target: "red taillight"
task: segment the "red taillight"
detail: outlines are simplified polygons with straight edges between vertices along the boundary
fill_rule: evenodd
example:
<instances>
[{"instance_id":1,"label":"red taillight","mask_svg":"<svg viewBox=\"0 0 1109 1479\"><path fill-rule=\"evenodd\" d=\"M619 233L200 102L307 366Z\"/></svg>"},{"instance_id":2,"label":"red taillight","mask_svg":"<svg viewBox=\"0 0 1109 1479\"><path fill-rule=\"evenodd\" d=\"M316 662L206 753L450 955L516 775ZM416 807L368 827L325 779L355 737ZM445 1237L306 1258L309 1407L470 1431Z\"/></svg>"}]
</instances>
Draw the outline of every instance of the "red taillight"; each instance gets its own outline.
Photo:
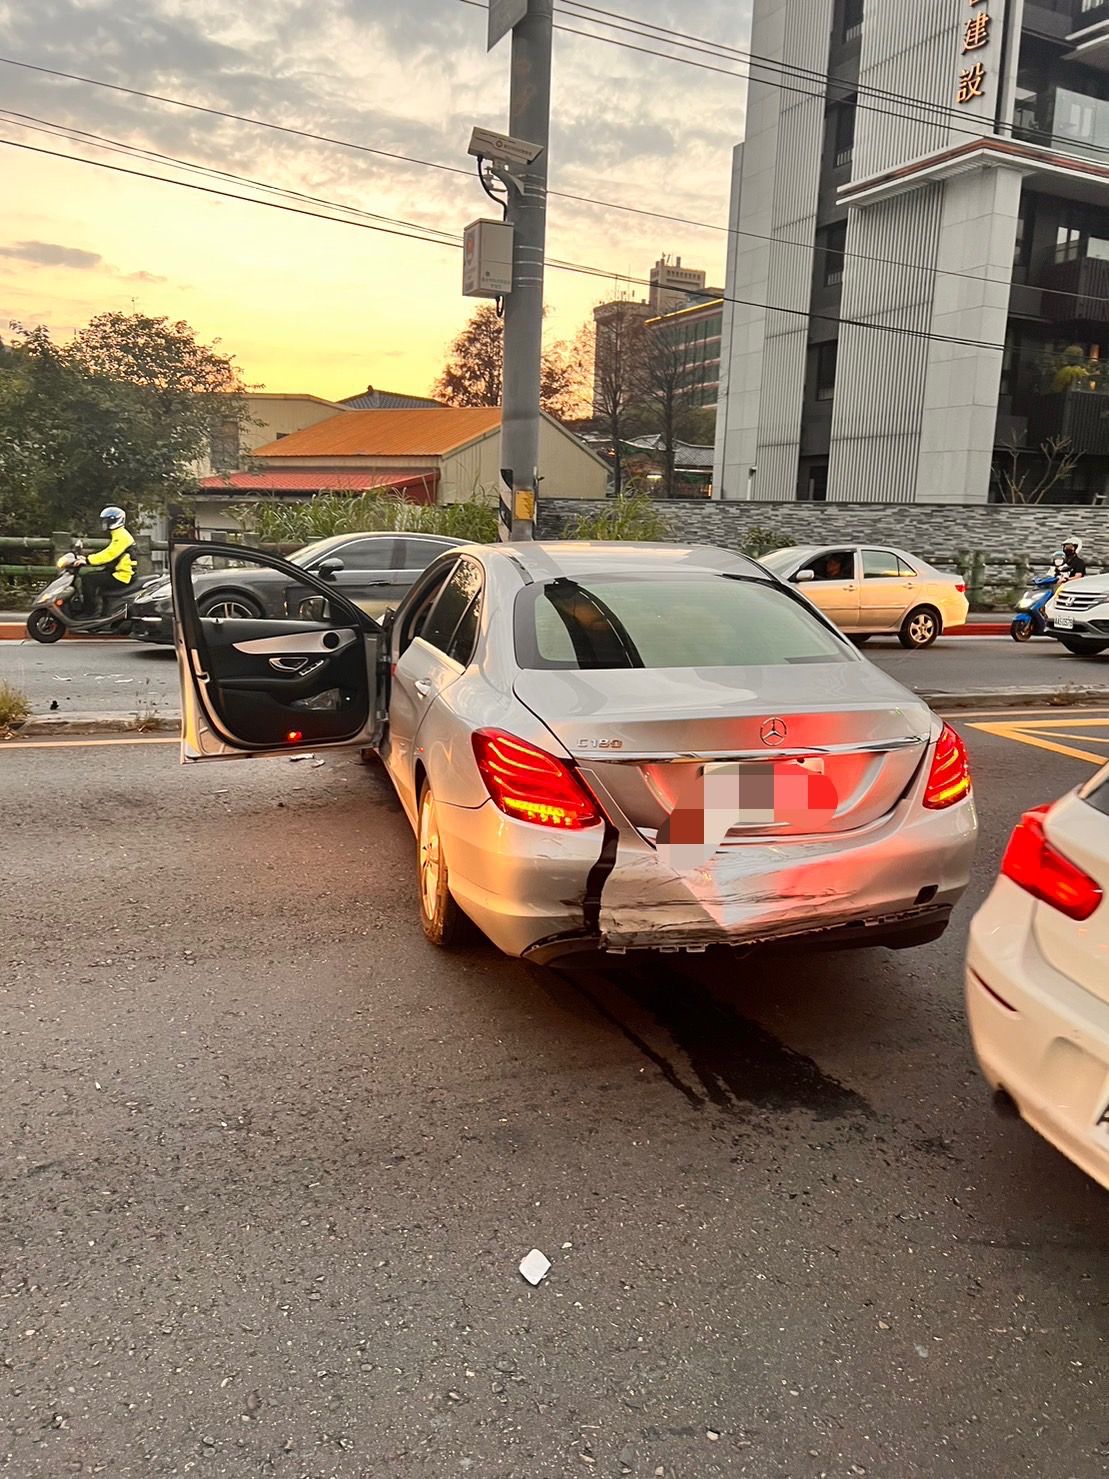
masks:
<instances>
[{"instance_id":1,"label":"red taillight","mask_svg":"<svg viewBox=\"0 0 1109 1479\"><path fill-rule=\"evenodd\" d=\"M923 800L924 807L936 810L945 809L969 796L972 790L968 754L963 740L950 726L945 724L937 744Z\"/></svg>"},{"instance_id":2,"label":"red taillight","mask_svg":"<svg viewBox=\"0 0 1109 1479\"><path fill-rule=\"evenodd\" d=\"M1036 898L1080 922L1089 919L1101 904L1104 894L1098 883L1060 853L1046 838L1043 819L1049 808L1045 806L1025 813L1012 834L1001 867L1001 873Z\"/></svg>"},{"instance_id":3,"label":"red taillight","mask_svg":"<svg viewBox=\"0 0 1109 1479\"><path fill-rule=\"evenodd\" d=\"M506 815L537 824L567 830L577 830L598 824L601 819L596 803L569 763L512 736L496 730L481 730L473 735L473 745L479 770L494 802Z\"/></svg>"},{"instance_id":4,"label":"red taillight","mask_svg":"<svg viewBox=\"0 0 1109 1479\"><path fill-rule=\"evenodd\" d=\"M960 595L965 595L967 588L965 582L956 582L955 588Z\"/></svg>"},{"instance_id":5,"label":"red taillight","mask_svg":"<svg viewBox=\"0 0 1109 1479\"><path fill-rule=\"evenodd\" d=\"M298 730L291 730L286 733L285 740L288 744L298 744L303 738L303 732Z\"/></svg>"}]
</instances>

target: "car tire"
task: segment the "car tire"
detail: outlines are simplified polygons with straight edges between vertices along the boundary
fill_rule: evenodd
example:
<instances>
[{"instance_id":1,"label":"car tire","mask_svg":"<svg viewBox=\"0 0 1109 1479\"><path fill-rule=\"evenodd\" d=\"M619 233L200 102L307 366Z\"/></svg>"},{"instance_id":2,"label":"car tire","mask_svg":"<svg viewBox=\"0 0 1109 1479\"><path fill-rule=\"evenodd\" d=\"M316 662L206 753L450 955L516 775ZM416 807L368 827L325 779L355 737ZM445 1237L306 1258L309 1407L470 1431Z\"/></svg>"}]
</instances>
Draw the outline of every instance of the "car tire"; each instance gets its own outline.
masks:
<instances>
[{"instance_id":1,"label":"car tire","mask_svg":"<svg viewBox=\"0 0 1109 1479\"><path fill-rule=\"evenodd\" d=\"M450 893L448 871L439 833L435 800L429 784L425 783L420 793L417 828L417 880L421 925L427 940L441 948L448 948L461 938L464 932L465 918Z\"/></svg>"},{"instance_id":2,"label":"car tire","mask_svg":"<svg viewBox=\"0 0 1109 1479\"><path fill-rule=\"evenodd\" d=\"M1092 657L1097 656L1109 649L1109 643L1085 639L1059 638L1061 644L1070 654L1081 657Z\"/></svg>"},{"instance_id":3,"label":"car tire","mask_svg":"<svg viewBox=\"0 0 1109 1479\"><path fill-rule=\"evenodd\" d=\"M932 646L942 633L942 621L937 612L932 608L922 606L914 609L905 617L898 634L898 639L902 647L909 650L919 650Z\"/></svg>"},{"instance_id":4,"label":"car tire","mask_svg":"<svg viewBox=\"0 0 1109 1479\"><path fill-rule=\"evenodd\" d=\"M196 608L200 617L221 617L227 619L257 619L262 617L264 613L260 605L252 599L234 591L216 592L206 595Z\"/></svg>"},{"instance_id":5,"label":"car tire","mask_svg":"<svg viewBox=\"0 0 1109 1479\"><path fill-rule=\"evenodd\" d=\"M39 609L32 612L28 618L27 629L29 636L38 642L45 644L53 644L63 637L66 629L64 623L48 611Z\"/></svg>"}]
</instances>

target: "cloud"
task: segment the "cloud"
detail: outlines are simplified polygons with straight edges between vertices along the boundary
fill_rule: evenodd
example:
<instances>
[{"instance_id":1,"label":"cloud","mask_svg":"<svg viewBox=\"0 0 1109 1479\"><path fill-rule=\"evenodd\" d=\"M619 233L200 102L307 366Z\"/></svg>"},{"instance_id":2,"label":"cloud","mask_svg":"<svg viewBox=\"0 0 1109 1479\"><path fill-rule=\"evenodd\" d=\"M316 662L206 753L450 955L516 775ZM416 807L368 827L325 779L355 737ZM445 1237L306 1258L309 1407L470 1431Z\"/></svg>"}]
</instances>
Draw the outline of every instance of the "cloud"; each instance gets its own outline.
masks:
<instances>
[{"instance_id":1,"label":"cloud","mask_svg":"<svg viewBox=\"0 0 1109 1479\"><path fill-rule=\"evenodd\" d=\"M166 277L143 270L125 272L106 262L101 254L56 243L33 241L24 241L0 246L0 258L24 262L40 267L58 267L83 272L97 272L117 278L124 282L160 286L168 281Z\"/></svg>"},{"instance_id":2,"label":"cloud","mask_svg":"<svg viewBox=\"0 0 1109 1479\"><path fill-rule=\"evenodd\" d=\"M58 244L35 241L26 241L0 247L0 256L43 266L63 267L81 270L94 270L103 266L103 259L99 254Z\"/></svg>"}]
</instances>

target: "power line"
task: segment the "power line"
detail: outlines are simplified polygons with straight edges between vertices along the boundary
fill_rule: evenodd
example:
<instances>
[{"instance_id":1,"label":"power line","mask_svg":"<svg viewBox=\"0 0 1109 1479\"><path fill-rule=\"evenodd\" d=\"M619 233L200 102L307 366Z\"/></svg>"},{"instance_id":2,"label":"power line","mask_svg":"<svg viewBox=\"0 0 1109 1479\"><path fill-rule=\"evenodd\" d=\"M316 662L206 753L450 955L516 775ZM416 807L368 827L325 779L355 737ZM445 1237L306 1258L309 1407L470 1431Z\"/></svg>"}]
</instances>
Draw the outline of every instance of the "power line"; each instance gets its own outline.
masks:
<instances>
[{"instance_id":1,"label":"power line","mask_svg":"<svg viewBox=\"0 0 1109 1479\"><path fill-rule=\"evenodd\" d=\"M261 206L339 224L349 225L384 234L461 249L461 239L443 240L444 233L430 234L435 228L400 229L409 223L398 222L395 226L348 219L273 200L258 199L191 181L151 174L101 160L89 159L9 139L0 139L0 146L12 148L133 177L173 185L217 197ZM332 203L337 210L349 209L337 203Z\"/></svg>"},{"instance_id":2,"label":"power line","mask_svg":"<svg viewBox=\"0 0 1109 1479\"><path fill-rule=\"evenodd\" d=\"M275 200L260 199L192 181L152 174L102 160L93 160L8 139L0 139L0 145L136 178L168 184L213 196L385 234L461 250L461 241L444 239L444 232L432 237L423 227L415 231L402 228L405 222L393 226L328 214ZM811 321L815 320L918 339L998 352L1003 352L1004 345L860 320L722 295L722 301L771 313L777 312ZM548 258L546 264L552 269L608 280L614 277L612 270ZM650 280L614 275L632 285L650 286ZM328 202L335 210L349 209L336 202Z\"/></svg>"},{"instance_id":3,"label":"power line","mask_svg":"<svg viewBox=\"0 0 1109 1479\"><path fill-rule=\"evenodd\" d=\"M567 34L688 66L741 81L754 80L760 84L783 92L827 102L824 92L805 87L791 86L786 82L750 77L750 65L747 74L687 57L660 51L615 37L601 35L594 31L584 31L556 22L553 28ZM856 94L855 111L863 111L902 122L906 122L906 109L918 108L928 110L945 106L912 99L898 99L898 109L894 110L857 100L858 83L844 83ZM913 121L935 128L945 128L949 134L959 134L979 140L994 136L992 130L972 129L936 119L920 118ZM486 0L459 0L462 4L484 10L489 9ZM1097 145L1086 146L1089 152L1109 153L1109 148ZM1041 131L1029 131L1040 133L1050 141L1061 137ZM783 63L761 64L782 72ZM563 11L574 18L589 21L593 18ZM664 38L650 36L641 32L645 39L664 42ZM829 81L827 74L817 74L823 82ZM707 54L722 56L717 50Z\"/></svg>"},{"instance_id":4,"label":"power line","mask_svg":"<svg viewBox=\"0 0 1109 1479\"><path fill-rule=\"evenodd\" d=\"M149 162L167 164L204 175L276 194L315 205L341 209L372 221L380 221L390 225L408 227L416 231L444 237L453 245L460 241L459 235L425 224L368 211L359 207L335 201L208 165L201 164L142 146L131 144L54 121L0 108L0 113L13 120L16 126L56 138L63 138L77 145L105 149L122 153L127 157L139 157Z\"/></svg>"},{"instance_id":5,"label":"power line","mask_svg":"<svg viewBox=\"0 0 1109 1479\"><path fill-rule=\"evenodd\" d=\"M934 271L939 275L1006 286L1007 279L925 265L761 233L573 192L549 190L550 197L701 229L763 241L776 246L789 247L923 273ZM471 177L471 170L388 151L377 150L362 144L245 115L231 113L189 101L149 92L0 56L1 63L45 74L58 79L69 80L258 127L291 134L308 140L355 151L378 155L395 161ZM277 191L315 204L336 205L321 198L179 159L156 151L112 140L93 134L86 134L87 138L108 147L140 153L154 160L217 175L259 188ZM17 119L33 119L25 126L48 125L60 130L71 127L1 109ZM1061 289L1053 291L1055 296L1101 302L1109 300ZM401 222L416 229L431 230L413 222ZM361 212L371 219L374 213ZM387 222L396 218L383 217Z\"/></svg>"},{"instance_id":6,"label":"power line","mask_svg":"<svg viewBox=\"0 0 1109 1479\"><path fill-rule=\"evenodd\" d=\"M649 39L718 57L727 56L744 63L780 72L793 78L843 87L847 93L872 96L899 106L907 105L961 121L966 115L957 107L911 96L846 77L736 48L726 43L710 40L598 7L581 0L566 0L576 14L574 18L587 20L610 29L644 35ZM1048 139L1056 137L1042 130L1028 130Z\"/></svg>"}]
</instances>

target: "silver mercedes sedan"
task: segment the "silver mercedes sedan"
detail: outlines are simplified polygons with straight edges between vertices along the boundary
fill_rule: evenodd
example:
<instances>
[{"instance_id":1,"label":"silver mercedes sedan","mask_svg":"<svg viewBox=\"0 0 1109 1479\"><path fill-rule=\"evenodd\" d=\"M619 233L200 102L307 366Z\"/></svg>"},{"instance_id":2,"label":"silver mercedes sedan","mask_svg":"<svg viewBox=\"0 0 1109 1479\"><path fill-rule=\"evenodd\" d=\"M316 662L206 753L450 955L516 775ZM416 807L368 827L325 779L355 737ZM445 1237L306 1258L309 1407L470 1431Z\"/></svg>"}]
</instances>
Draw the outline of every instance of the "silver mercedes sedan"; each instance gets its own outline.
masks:
<instances>
[{"instance_id":1,"label":"silver mercedes sedan","mask_svg":"<svg viewBox=\"0 0 1109 1479\"><path fill-rule=\"evenodd\" d=\"M424 933L436 944L448 945L468 918L506 953L548 963L581 951L682 950L794 940L822 947L921 944L939 936L967 882L978 828L962 739L919 700L870 663L791 586L744 556L709 547L567 542L462 547L432 562L395 612L376 622L325 578L256 551L233 551L290 582L285 619L200 616L197 598L206 564L228 552L208 543L177 548L172 577L184 719L183 760L204 761L355 747L378 751L416 834L415 878Z\"/></svg>"}]
</instances>

